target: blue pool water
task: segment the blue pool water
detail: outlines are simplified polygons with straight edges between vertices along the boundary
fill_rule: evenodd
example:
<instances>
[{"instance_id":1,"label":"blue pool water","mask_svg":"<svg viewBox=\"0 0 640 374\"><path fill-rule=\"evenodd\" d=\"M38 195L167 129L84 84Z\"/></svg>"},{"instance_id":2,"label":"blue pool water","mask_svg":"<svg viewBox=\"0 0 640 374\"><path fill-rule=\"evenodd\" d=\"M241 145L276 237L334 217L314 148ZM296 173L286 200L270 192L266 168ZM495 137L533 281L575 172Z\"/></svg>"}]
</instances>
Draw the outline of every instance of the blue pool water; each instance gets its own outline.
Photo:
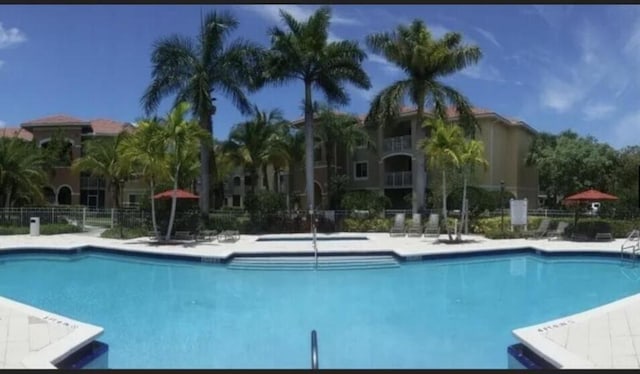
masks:
<instances>
[{"instance_id":1,"label":"blue pool water","mask_svg":"<svg viewBox=\"0 0 640 374\"><path fill-rule=\"evenodd\" d=\"M102 340L110 345L109 362L111 368L310 368L310 330L318 330L320 368L506 368L506 348L515 341L511 334L512 329L575 313L640 291L640 270L621 266L618 260L592 257L540 257L528 254L519 254L419 262L382 270L324 271L253 271L229 270L223 265L134 258L119 255L83 254L77 256L31 255L0 256L0 295L79 320L105 327Z\"/></svg>"}]
</instances>

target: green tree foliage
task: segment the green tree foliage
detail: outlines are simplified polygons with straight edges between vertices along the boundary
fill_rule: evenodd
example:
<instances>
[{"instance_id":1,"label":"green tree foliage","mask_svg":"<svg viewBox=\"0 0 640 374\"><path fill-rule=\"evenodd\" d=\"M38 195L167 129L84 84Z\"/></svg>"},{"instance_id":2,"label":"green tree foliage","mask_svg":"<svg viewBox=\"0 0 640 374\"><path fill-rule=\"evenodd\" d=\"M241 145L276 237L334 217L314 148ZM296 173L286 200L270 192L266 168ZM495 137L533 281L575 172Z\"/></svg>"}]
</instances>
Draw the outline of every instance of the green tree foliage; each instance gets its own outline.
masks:
<instances>
[{"instance_id":1,"label":"green tree foliage","mask_svg":"<svg viewBox=\"0 0 640 374\"><path fill-rule=\"evenodd\" d=\"M563 197L588 188L594 188L606 192L611 192L616 178L616 171L618 163L617 153L609 144L601 143L591 136L583 137L569 130L556 135L542 133L537 136L532 145L526 161L530 165L534 166L538 169L540 190L549 197L549 206L554 207L559 206L559 202Z\"/></svg>"},{"instance_id":2,"label":"green tree foliage","mask_svg":"<svg viewBox=\"0 0 640 374\"><path fill-rule=\"evenodd\" d=\"M406 77L393 83L378 93L373 99L365 123L374 126L388 125L398 117L401 105L408 99L417 109L417 122L423 124L425 107L428 103L436 116L442 119L447 119L447 106L452 105L457 109L461 125L470 133L477 125L469 100L454 88L444 83L442 79L477 63L482 56L480 48L476 46L463 44L461 34L454 32L448 33L436 40L426 25L420 20L415 20L409 25L399 25L394 31L372 34L367 37L367 44L372 52L382 55L387 61L396 66L405 73ZM422 177L414 181L417 195L414 199L414 213L424 208L424 194L426 181ZM418 157L417 168L425 169L425 157Z\"/></svg>"},{"instance_id":3,"label":"green tree foliage","mask_svg":"<svg viewBox=\"0 0 640 374\"><path fill-rule=\"evenodd\" d=\"M201 216L208 220L210 182L208 177L217 175L215 162L216 158L209 154L215 150L212 146L213 138L213 116L216 110L214 93L218 93L226 97L243 113L250 113L251 106L244 90L255 85L252 79L262 56L262 49L259 45L243 39L229 40L230 35L238 28L238 21L231 13L213 11L205 15L201 23L199 31L195 39L188 38L178 35L172 35L162 39L154 44L151 58L152 64L152 81L142 97L141 101L148 114L157 108L162 99L170 95L175 95L175 104L185 101L189 102L201 128L210 135L201 139L200 154L200 176L201 180L200 197Z\"/></svg>"},{"instance_id":4,"label":"green tree foliage","mask_svg":"<svg viewBox=\"0 0 640 374\"><path fill-rule=\"evenodd\" d=\"M47 163L46 155L32 142L27 142L17 137L7 137L5 138L0 138L0 206L5 207L10 207L31 204L38 204L43 202L43 189L47 182L47 175L46 171Z\"/></svg>"},{"instance_id":5,"label":"green tree foliage","mask_svg":"<svg viewBox=\"0 0 640 374\"><path fill-rule=\"evenodd\" d=\"M284 84L293 81L300 81L304 86L304 104L305 164L305 173L307 204L306 208L313 207L314 197L314 158L313 151L314 147L313 122L314 113L312 93L314 88L324 93L328 102L343 105L348 104L349 96L344 83L350 83L359 88L368 89L371 85L369 78L361 65L366 56L355 41L329 41L329 29L331 18L331 11L329 7L321 7L305 21L297 21L293 15L281 10L280 15L285 28L273 27L269 32L271 39L271 47L267 54L265 72L262 83Z\"/></svg>"}]
</instances>

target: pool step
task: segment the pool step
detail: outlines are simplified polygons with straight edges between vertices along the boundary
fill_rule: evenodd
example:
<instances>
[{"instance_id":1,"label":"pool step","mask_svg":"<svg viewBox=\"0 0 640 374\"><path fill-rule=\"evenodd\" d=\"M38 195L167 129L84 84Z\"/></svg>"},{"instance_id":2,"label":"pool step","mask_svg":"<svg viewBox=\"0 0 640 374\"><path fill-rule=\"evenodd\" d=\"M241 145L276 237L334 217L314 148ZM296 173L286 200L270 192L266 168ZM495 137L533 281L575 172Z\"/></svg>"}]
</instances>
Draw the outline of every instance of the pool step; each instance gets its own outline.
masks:
<instances>
[{"instance_id":1,"label":"pool step","mask_svg":"<svg viewBox=\"0 0 640 374\"><path fill-rule=\"evenodd\" d=\"M244 270L313 270L315 267L315 260L314 256L278 256L276 257L236 257L227 265L229 269ZM380 255L376 256L318 256L318 270L345 270L368 269L394 268L400 266L398 262L393 256L385 255Z\"/></svg>"}]
</instances>

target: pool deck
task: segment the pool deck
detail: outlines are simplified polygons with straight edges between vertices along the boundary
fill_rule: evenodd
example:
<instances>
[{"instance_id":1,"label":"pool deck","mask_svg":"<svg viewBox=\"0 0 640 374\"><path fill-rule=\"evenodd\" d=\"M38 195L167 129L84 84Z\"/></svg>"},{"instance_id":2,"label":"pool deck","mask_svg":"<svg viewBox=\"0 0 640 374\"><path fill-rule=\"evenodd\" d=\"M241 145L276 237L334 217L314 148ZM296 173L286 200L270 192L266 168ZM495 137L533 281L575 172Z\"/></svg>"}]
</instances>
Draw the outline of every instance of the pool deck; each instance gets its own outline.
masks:
<instances>
[{"instance_id":1,"label":"pool deck","mask_svg":"<svg viewBox=\"0 0 640 374\"><path fill-rule=\"evenodd\" d=\"M523 343L556 366L562 368L640 368L640 294L588 311L556 320L515 330L514 335ZM52 364L83 344L92 340L102 333L102 328L74 321L0 297L0 367L51 368ZM318 237L342 237L367 236L370 240L340 240L318 241L318 253L393 253L409 260L426 256L493 251L507 251L520 248L532 248L546 253L561 252L586 252L619 254L623 239L606 242L575 242L559 240L528 240L524 239L492 240L480 236L464 235L465 243L455 244L437 243L434 238L392 237L385 233L338 233L334 234L318 234ZM206 242L157 245L144 238L126 240L108 239L77 234L63 234L51 236L36 236L20 235L0 237L0 251L36 248L74 251L78 248L89 246L118 250L170 255L190 256L219 263L235 254L314 254L311 241L256 241L260 236L242 235L238 241L229 243ZM75 329L61 329L58 324L48 320L46 316L75 325ZM308 234L263 235L263 237L308 237ZM28 324L32 319L45 322ZM49 328L46 340L45 328ZM447 239L444 234L439 239Z\"/></svg>"},{"instance_id":2,"label":"pool deck","mask_svg":"<svg viewBox=\"0 0 640 374\"><path fill-rule=\"evenodd\" d=\"M0 369L55 369L54 363L58 362L97 337L102 334L103 328L76 321L17 302L0 296Z\"/></svg>"}]
</instances>

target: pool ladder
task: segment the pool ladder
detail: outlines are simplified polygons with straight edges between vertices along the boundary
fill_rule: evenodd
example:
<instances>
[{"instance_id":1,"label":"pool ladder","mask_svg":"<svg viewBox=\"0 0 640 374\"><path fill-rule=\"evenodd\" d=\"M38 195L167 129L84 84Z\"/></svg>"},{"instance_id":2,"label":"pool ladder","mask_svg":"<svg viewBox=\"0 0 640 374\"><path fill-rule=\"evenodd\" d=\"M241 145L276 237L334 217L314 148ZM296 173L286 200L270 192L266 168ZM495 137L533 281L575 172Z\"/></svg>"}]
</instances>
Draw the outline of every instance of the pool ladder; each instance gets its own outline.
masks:
<instances>
[{"instance_id":1,"label":"pool ladder","mask_svg":"<svg viewBox=\"0 0 640 374\"><path fill-rule=\"evenodd\" d=\"M625 250L630 249L630 258L633 262L636 258L637 254L640 250L640 230L635 229L631 231L631 232L621 246L620 254L622 262L624 259Z\"/></svg>"},{"instance_id":2,"label":"pool ladder","mask_svg":"<svg viewBox=\"0 0 640 374\"><path fill-rule=\"evenodd\" d=\"M317 334L315 330L311 330L311 369L313 370L317 370L319 369L318 360L318 355L317 338Z\"/></svg>"}]
</instances>

